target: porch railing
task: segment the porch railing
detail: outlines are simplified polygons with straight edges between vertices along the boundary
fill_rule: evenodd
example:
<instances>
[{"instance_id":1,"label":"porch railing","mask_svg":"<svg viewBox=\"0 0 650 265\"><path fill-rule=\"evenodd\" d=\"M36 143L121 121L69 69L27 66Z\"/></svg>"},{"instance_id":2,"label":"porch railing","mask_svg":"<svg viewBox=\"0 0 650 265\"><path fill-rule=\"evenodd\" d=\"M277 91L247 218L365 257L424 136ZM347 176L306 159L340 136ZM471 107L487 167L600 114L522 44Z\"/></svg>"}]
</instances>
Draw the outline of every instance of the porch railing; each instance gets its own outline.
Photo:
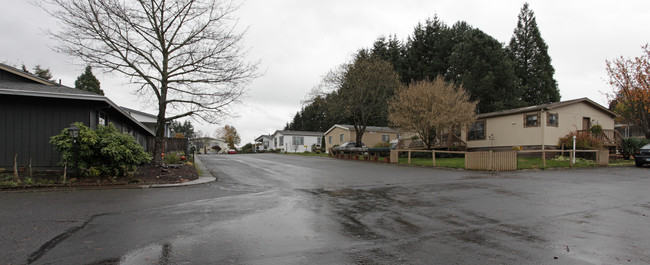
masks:
<instances>
[{"instance_id":1,"label":"porch railing","mask_svg":"<svg viewBox=\"0 0 650 265\"><path fill-rule=\"evenodd\" d=\"M588 134L603 142L604 146L614 146L619 147L623 137L622 136L618 131L609 129L603 129L601 134L594 134L589 130L579 130L575 132L579 135Z\"/></svg>"}]
</instances>

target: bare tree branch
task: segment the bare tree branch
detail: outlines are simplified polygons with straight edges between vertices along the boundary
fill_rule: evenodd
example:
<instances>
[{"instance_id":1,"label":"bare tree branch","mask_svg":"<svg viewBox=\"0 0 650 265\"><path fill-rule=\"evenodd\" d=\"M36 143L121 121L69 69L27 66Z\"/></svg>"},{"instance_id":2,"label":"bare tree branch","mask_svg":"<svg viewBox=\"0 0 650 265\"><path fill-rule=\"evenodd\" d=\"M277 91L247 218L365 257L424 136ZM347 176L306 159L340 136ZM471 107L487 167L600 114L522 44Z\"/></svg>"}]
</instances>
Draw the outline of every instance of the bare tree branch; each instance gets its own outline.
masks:
<instances>
[{"instance_id":1,"label":"bare tree branch","mask_svg":"<svg viewBox=\"0 0 650 265\"><path fill-rule=\"evenodd\" d=\"M162 141L164 123L173 119L192 115L209 123L216 123L225 115L229 115L228 106L239 101L244 93L245 86L257 76L257 62L251 63L244 61L246 53L240 44L244 34L235 32L236 21L232 16L238 7L228 0L42 0L41 5L45 11L60 21L61 31L49 33L58 43L55 50L78 58L87 64L111 72L118 72L129 78L131 82L139 85L135 92L146 99L148 95L155 95L158 105L158 125L155 152L159 151L159 145ZM159 161L157 154L154 161Z\"/></svg>"}]
</instances>

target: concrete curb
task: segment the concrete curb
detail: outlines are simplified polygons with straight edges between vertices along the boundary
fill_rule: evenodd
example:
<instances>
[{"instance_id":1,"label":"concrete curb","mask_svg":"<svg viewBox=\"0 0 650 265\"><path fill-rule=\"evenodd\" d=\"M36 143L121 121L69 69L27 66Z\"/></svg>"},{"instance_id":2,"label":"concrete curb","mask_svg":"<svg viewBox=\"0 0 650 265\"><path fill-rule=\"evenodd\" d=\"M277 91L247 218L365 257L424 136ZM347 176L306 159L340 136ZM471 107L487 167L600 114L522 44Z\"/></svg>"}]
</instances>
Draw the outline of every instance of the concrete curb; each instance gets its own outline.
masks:
<instances>
[{"instance_id":1,"label":"concrete curb","mask_svg":"<svg viewBox=\"0 0 650 265\"><path fill-rule=\"evenodd\" d=\"M214 177L210 171L202 162L196 155L194 164L201 173L198 179L192 181L180 183L168 184L158 184L144 185L138 186L143 189L148 188L161 188L172 187L187 186L194 185L203 184L216 181L216 177Z\"/></svg>"}]
</instances>

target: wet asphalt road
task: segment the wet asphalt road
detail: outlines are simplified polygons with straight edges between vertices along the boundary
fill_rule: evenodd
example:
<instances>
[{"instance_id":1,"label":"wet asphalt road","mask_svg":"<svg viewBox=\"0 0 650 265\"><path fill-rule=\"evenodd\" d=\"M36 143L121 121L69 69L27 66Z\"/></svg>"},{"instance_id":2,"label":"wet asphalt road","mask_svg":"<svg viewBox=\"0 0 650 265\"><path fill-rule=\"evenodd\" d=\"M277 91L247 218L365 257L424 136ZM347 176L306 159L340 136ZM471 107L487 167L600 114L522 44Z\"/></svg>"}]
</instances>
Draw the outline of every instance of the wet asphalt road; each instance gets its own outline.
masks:
<instances>
[{"instance_id":1,"label":"wet asphalt road","mask_svg":"<svg viewBox=\"0 0 650 265\"><path fill-rule=\"evenodd\" d=\"M363 264L650 264L650 169L634 167L497 173L398 166L315 157L263 154L257 155L202 156L202 161L219 178L218 182L196 186L145 190L129 189L66 191L0 192L0 264Z\"/></svg>"}]
</instances>

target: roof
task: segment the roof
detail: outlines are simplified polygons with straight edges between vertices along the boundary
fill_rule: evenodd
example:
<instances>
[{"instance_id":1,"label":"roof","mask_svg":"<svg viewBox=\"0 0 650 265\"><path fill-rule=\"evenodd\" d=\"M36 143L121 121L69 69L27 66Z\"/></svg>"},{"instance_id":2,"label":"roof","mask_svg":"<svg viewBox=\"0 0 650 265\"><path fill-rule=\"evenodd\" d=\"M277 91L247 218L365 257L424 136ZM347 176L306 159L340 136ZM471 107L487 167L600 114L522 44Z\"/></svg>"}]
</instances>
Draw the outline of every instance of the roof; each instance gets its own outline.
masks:
<instances>
[{"instance_id":1,"label":"roof","mask_svg":"<svg viewBox=\"0 0 650 265\"><path fill-rule=\"evenodd\" d=\"M144 116L152 118L157 119L157 115L152 114L137 110L131 109L126 107L120 106L120 107L128 113L135 113Z\"/></svg>"},{"instance_id":2,"label":"roof","mask_svg":"<svg viewBox=\"0 0 650 265\"><path fill-rule=\"evenodd\" d=\"M109 99L107 97L90 92L57 84L49 81L41 82L45 79L41 79L33 75L18 70L12 67L0 63L0 69L16 75L19 75L28 79L36 81L35 83L4 81L0 81L0 95L26 96L29 97L54 98L78 100L93 101L107 104L109 107L114 109L122 115L136 124L144 131L153 136L155 135L152 131L143 124L139 122Z\"/></svg>"},{"instance_id":3,"label":"roof","mask_svg":"<svg viewBox=\"0 0 650 265\"><path fill-rule=\"evenodd\" d=\"M277 130L273 135L279 134L286 135L308 136L316 136L321 137L325 134L321 132L300 131L281 130Z\"/></svg>"},{"instance_id":4,"label":"roof","mask_svg":"<svg viewBox=\"0 0 650 265\"><path fill-rule=\"evenodd\" d=\"M6 64L0 63L0 69L4 70L15 75L25 78L34 82L39 83L45 85L57 85L55 82L41 78L37 76L27 72L25 72L21 70Z\"/></svg>"},{"instance_id":5,"label":"roof","mask_svg":"<svg viewBox=\"0 0 650 265\"><path fill-rule=\"evenodd\" d=\"M613 118L617 116L617 114L613 112L599 104L585 97L577 99L551 103L525 107L494 112L479 114L477 116L478 120L479 119L504 116L515 114L526 113L537 111L548 110L556 109L565 106L578 103L586 103L600 110L609 115Z\"/></svg>"},{"instance_id":6,"label":"roof","mask_svg":"<svg viewBox=\"0 0 650 265\"><path fill-rule=\"evenodd\" d=\"M366 128L365 132L378 132L395 133L399 133L399 129L398 128L386 127L370 126L366 126ZM339 128L350 131L355 129L353 125L336 124L327 131L324 133L327 134L331 131L336 128Z\"/></svg>"},{"instance_id":7,"label":"roof","mask_svg":"<svg viewBox=\"0 0 650 265\"><path fill-rule=\"evenodd\" d=\"M256 142L259 142L263 140L263 138L272 138L272 135L262 135L256 138L255 139Z\"/></svg>"}]
</instances>

